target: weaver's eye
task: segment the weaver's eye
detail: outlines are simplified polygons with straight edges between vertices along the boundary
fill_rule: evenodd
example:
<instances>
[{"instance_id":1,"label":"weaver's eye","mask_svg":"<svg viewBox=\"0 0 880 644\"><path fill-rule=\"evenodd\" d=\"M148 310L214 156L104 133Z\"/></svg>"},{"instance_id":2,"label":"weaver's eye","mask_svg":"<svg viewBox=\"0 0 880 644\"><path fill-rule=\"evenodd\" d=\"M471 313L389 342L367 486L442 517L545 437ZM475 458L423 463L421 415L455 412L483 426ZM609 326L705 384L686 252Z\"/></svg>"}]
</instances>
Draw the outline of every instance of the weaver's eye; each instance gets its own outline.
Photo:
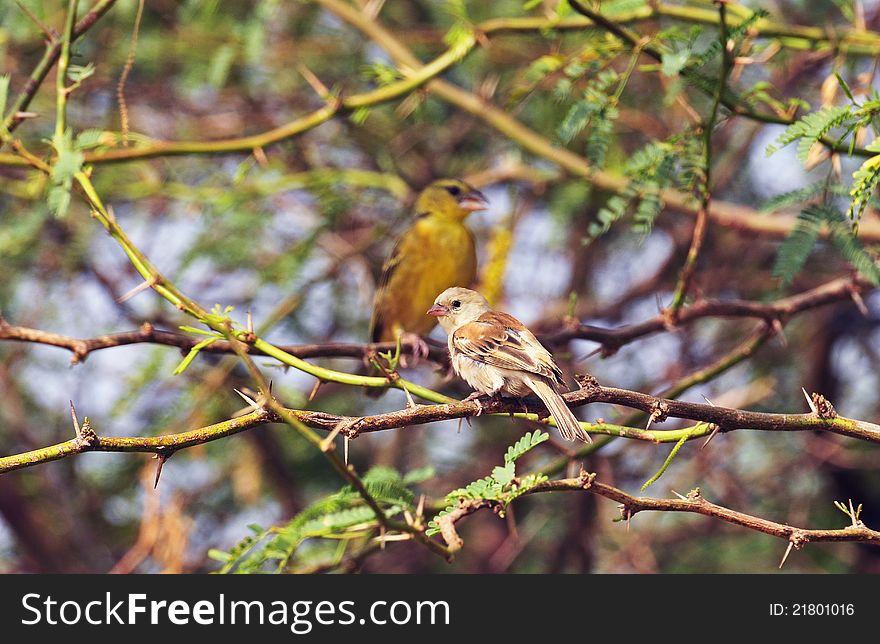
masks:
<instances>
[{"instance_id":1,"label":"weaver's eye","mask_svg":"<svg viewBox=\"0 0 880 644\"><path fill-rule=\"evenodd\" d=\"M457 186L454 185L446 187L446 190L453 196L457 196L461 193L461 189Z\"/></svg>"},{"instance_id":2,"label":"weaver's eye","mask_svg":"<svg viewBox=\"0 0 880 644\"><path fill-rule=\"evenodd\" d=\"M454 300L451 302L451 306L453 309L457 309L460 308L461 304L462 303L458 300Z\"/></svg>"}]
</instances>

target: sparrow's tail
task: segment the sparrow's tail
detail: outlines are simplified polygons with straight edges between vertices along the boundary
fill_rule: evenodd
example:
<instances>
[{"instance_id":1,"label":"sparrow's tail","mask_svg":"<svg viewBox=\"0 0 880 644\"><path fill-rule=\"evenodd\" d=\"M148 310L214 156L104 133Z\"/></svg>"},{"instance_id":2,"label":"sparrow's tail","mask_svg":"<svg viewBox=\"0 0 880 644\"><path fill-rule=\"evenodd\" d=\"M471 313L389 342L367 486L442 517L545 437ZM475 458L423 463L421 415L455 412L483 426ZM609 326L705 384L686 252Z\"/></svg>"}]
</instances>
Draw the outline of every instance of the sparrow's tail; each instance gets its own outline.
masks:
<instances>
[{"instance_id":1,"label":"sparrow's tail","mask_svg":"<svg viewBox=\"0 0 880 644\"><path fill-rule=\"evenodd\" d=\"M550 412L557 425L562 438L571 441L579 440L589 444L593 441L581 425L562 397L553 386L543 379L529 378L526 382L544 403Z\"/></svg>"}]
</instances>

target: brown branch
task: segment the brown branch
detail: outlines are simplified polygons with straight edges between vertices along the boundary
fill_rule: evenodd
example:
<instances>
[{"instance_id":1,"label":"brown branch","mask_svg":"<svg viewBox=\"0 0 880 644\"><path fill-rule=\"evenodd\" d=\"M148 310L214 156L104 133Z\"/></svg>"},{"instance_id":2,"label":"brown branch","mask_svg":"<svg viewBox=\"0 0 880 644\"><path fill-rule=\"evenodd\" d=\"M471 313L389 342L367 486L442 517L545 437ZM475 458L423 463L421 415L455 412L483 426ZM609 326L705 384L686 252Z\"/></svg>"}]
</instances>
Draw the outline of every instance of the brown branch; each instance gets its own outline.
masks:
<instances>
[{"instance_id":1,"label":"brown branch","mask_svg":"<svg viewBox=\"0 0 880 644\"><path fill-rule=\"evenodd\" d=\"M182 433L153 437L122 437L97 435L90 425L88 441L80 435L69 441L23 453L0 458L0 474L89 451L154 453L166 458L176 451L229 436L267 423L296 421L313 428L331 432L340 427L349 439L361 434L487 414L500 414L537 421L547 415L544 406L536 399L490 399L486 401L464 401L445 404L420 405L378 415L359 417L341 416L318 411L284 409L277 412L260 409L236 418ZM579 378L583 388L563 395L570 407L599 402L624 406L651 414L655 426L672 417L696 421L704 426L669 430L643 429L600 422L583 424L589 432L657 443L678 442L683 436L690 440L705 437L716 430L713 425L725 432L741 429L772 431L826 431L873 443L880 443L880 425L839 416L836 412L793 414L758 412L665 399L634 391L600 386L591 376ZM827 403L823 409L834 410Z\"/></svg>"},{"instance_id":2,"label":"brown branch","mask_svg":"<svg viewBox=\"0 0 880 644\"><path fill-rule=\"evenodd\" d=\"M76 364L84 361L92 351L133 344L146 343L178 347L183 351L189 351L203 339L174 332L155 329L150 323L144 323L138 330L85 339L75 338L37 329L12 325L0 317L0 339L44 344L67 349L73 353L71 363ZM305 359L319 357L338 357L365 358L380 352L394 352L397 346L394 342L360 344L356 343L329 343L294 345L277 345L280 349L297 357ZM204 353L227 354L234 353L231 342L219 340L199 350ZM430 360L441 363L448 360L448 352L445 346L428 342ZM418 348L415 341L401 340L401 351L411 354ZM249 345L246 350L253 355L267 355L255 347Z\"/></svg>"},{"instance_id":3,"label":"brown branch","mask_svg":"<svg viewBox=\"0 0 880 644\"><path fill-rule=\"evenodd\" d=\"M677 326L685 325L701 318L712 317L761 319L772 325L783 324L793 316L801 312L860 295L874 287L867 280L858 276L853 278L844 277L835 279L807 291L772 302L760 302L744 300L703 299L680 309L676 322ZM577 324L540 338L550 344L558 345L572 339L592 340L601 344L606 354L611 354L624 345L647 335L668 330L669 317L663 313L639 323L625 326L615 329L608 329L582 324Z\"/></svg>"},{"instance_id":4,"label":"brown branch","mask_svg":"<svg viewBox=\"0 0 880 644\"><path fill-rule=\"evenodd\" d=\"M658 499L632 496L617 488L593 480L595 475L582 472L580 477L547 481L539 484L525 492L523 496L541 493L567 491L588 492L616 501L620 504L621 519L628 521L636 514L643 511L683 512L700 514L786 540L797 549L808 543L823 542L857 542L880 545L880 532L872 530L859 521L841 529L806 529L778 523L727 508L710 502L701 495L699 488L692 490L687 496L676 499ZM484 499L461 499L457 508L437 520L439 525L446 528L442 534L451 550L456 542L461 546L462 541L455 529L455 522L485 507L490 507L491 503Z\"/></svg>"},{"instance_id":5,"label":"brown branch","mask_svg":"<svg viewBox=\"0 0 880 644\"><path fill-rule=\"evenodd\" d=\"M794 315L814 308L860 296L874 287L862 277L842 277L830 281L813 289L772 302L706 299L682 308L678 313L677 325L681 326L707 317L760 319L774 326L783 324ZM7 340L40 343L67 349L73 353L72 363L76 364L85 360L91 351L138 343L150 343L177 347L187 352L203 339L174 332L155 329L150 323L144 323L139 330L85 339L80 339L31 328L11 325L0 316L0 341ZM624 345L648 335L669 330L669 317L662 313L645 321L613 329L609 329L578 323L553 333L539 334L541 341L552 346L560 346L573 339L591 340L601 344L606 355L610 355ZM393 352L397 346L394 342L379 343L325 343L294 345L279 345L280 349L299 358L342 357L366 359L380 352ZM442 364L448 362L447 347L429 342L429 360ZM201 349L205 353L226 354L235 352L228 341L218 341ZM417 347L414 341L401 341L401 350L411 355ZM256 355L266 355L256 348L248 345L247 352Z\"/></svg>"},{"instance_id":6,"label":"brown branch","mask_svg":"<svg viewBox=\"0 0 880 644\"><path fill-rule=\"evenodd\" d=\"M436 522L442 537L446 543L449 551L453 553L458 551L463 547L464 542L458 534L455 526L456 522L473 513L485 507L491 507L492 503L488 500L484 499L465 499L461 498L456 508L449 512L443 515L438 517Z\"/></svg>"}]
</instances>

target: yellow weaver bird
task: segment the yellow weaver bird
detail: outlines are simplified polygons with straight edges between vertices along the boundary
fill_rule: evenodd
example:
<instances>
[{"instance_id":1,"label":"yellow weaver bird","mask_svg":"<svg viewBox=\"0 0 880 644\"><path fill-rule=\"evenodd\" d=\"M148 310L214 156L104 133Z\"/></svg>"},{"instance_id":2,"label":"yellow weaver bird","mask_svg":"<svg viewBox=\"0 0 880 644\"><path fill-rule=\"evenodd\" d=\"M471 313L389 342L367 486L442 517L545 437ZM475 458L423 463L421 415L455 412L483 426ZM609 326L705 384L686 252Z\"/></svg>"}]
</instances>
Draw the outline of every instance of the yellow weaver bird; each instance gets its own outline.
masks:
<instances>
[{"instance_id":1,"label":"yellow weaver bird","mask_svg":"<svg viewBox=\"0 0 880 644\"><path fill-rule=\"evenodd\" d=\"M452 286L471 285L476 277L476 254L473 235L463 222L471 212L486 209L488 203L484 195L466 182L458 179L444 179L433 182L420 193L415 204L415 221L396 241L390 256L384 264L380 281L374 300L370 331L371 342L396 341L399 335L424 335L430 332L436 324L436 319L425 315L425 310L430 307L438 293Z\"/></svg>"}]
</instances>

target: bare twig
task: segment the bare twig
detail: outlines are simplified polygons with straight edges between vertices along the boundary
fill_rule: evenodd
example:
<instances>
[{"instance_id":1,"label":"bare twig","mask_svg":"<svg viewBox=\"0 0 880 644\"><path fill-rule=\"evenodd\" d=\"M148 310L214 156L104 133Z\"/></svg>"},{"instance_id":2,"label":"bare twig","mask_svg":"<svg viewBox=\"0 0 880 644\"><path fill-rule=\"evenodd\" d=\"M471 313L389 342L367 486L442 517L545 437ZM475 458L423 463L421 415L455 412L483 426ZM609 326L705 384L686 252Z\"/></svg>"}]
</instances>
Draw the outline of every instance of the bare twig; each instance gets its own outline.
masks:
<instances>
[{"instance_id":1,"label":"bare twig","mask_svg":"<svg viewBox=\"0 0 880 644\"><path fill-rule=\"evenodd\" d=\"M865 280L857 277L835 279L807 291L772 302L704 299L680 309L678 320L679 327L703 318L756 318L772 323L787 320L801 312L850 299L853 292L866 292L873 287ZM75 338L31 328L12 325L0 317L0 339L39 343L65 348L73 353L72 362L76 364L83 361L93 351L137 343L150 343L177 347L187 352L202 340L185 334L156 329L147 322L139 330L85 339ZM630 342L655 333L667 331L666 316L660 314L645 321L613 329L581 324L569 325L559 331L539 335L541 342L551 346L560 346L574 339L592 340L601 344L604 352L610 354ZM362 359L379 352L395 350L397 342L363 344L347 343L329 343L298 345L279 345L278 348L293 356L304 359L323 357L348 357ZM428 341L429 360L443 365L449 361L446 346ZM200 349L205 353L234 353L230 343L222 340ZM401 350L412 355L418 348L418 341L401 339ZM247 351L255 355L267 355L257 347L248 346Z\"/></svg>"},{"instance_id":2,"label":"bare twig","mask_svg":"<svg viewBox=\"0 0 880 644\"><path fill-rule=\"evenodd\" d=\"M725 94L726 86L732 63L727 40L726 7L725 3L718 3L719 12L720 30L719 37L722 54L720 76L713 100L709 116L703 124L703 184L700 189L700 204L697 214L690 247L670 304L667 314L673 325L677 322L678 316L688 294L702 247L707 233L712 195L712 135L717 122L719 110Z\"/></svg>"}]
</instances>

